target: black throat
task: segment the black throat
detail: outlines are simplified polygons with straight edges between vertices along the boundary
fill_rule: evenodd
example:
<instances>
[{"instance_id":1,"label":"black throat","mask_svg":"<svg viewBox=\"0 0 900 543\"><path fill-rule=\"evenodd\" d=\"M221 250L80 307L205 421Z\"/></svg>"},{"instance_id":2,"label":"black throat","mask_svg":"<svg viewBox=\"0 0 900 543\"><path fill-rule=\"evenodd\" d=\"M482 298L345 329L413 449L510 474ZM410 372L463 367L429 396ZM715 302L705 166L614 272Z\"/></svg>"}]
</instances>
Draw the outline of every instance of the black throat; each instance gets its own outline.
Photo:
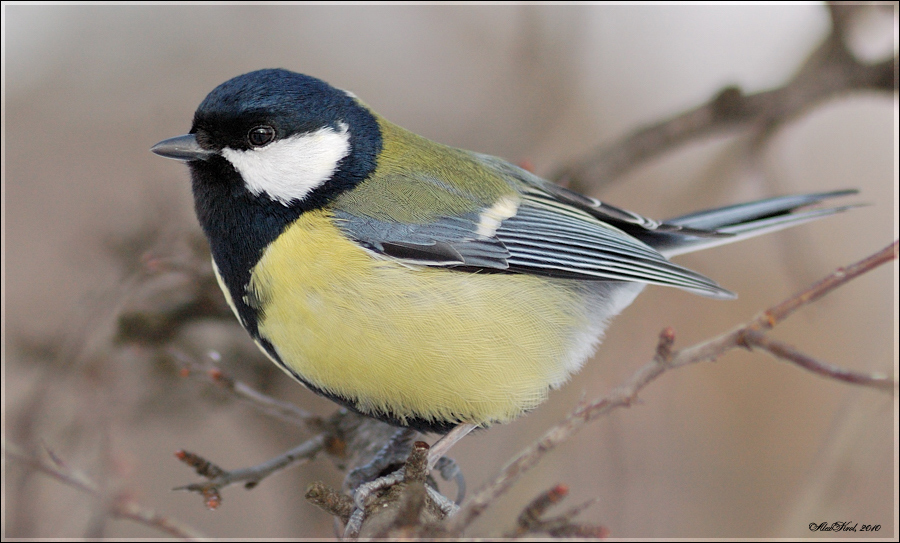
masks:
<instances>
[{"instance_id":1,"label":"black throat","mask_svg":"<svg viewBox=\"0 0 900 543\"><path fill-rule=\"evenodd\" d=\"M257 324L257 309L247 302L247 288L251 272L268 246L305 212L325 208L340 194L352 189L364 180L375 170L382 143L378 123L374 116L363 107L358 107L347 121L350 127L350 153L339 162L333 176L324 184L308 194L302 201L294 201L287 205L271 199L264 193L256 196L248 190L241 175L224 157L216 155L205 161L189 162L196 214L209 243L213 259L228 290L243 325L253 337L259 339Z\"/></svg>"}]
</instances>

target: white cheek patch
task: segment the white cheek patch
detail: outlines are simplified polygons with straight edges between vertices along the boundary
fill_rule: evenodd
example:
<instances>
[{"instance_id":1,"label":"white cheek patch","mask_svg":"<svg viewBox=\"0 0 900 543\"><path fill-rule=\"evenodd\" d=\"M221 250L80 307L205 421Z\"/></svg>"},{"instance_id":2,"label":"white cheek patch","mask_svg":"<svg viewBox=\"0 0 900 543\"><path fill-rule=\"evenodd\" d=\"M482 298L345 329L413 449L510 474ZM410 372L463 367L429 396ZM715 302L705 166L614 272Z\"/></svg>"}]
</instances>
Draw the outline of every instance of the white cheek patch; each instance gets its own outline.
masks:
<instances>
[{"instance_id":1,"label":"white cheek patch","mask_svg":"<svg viewBox=\"0 0 900 543\"><path fill-rule=\"evenodd\" d=\"M295 201L301 201L312 191L329 180L337 168L337 164L350 153L348 124L340 123L338 132L328 127L276 141L264 147L244 151L227 148L222 149L222 154L242 176L249 191L257 196L263 193L286 206Z\"/></svg>"}]
</instances>

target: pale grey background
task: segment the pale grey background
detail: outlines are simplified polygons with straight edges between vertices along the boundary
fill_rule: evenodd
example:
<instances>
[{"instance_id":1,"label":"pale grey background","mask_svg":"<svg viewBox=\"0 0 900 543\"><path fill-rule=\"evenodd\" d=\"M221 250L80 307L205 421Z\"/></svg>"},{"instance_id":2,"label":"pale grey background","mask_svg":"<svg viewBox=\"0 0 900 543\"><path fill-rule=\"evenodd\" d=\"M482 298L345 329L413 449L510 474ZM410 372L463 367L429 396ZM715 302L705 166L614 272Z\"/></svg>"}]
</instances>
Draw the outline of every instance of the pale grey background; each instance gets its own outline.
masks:
<instances>
[{"instance_id":1,"label":"pale grey background","mask_svg":"<svg viewBox=\"0 0 900 543\"><path fill-rule=\"evenodd\" d=\"M782 84L829 30L823 6L4 6L4 138L4 424L27 408L21 403L44 372L20 362L10 338L66 332L72 336L119 284L121 274L104 252L102 240L152 220L162 206L172 230L196 231L185 167L149 154L150 145L188 130L193 109L214 86L238 74L264 67L282 67L311 74L356 93L386 118L437 141L532 163L540 174L628 131L702 103L727 83L754 92ZM581 519L607 526L614 537L804 537L809 523L844 520L882 525L881 537L896 530L896 400L810 375L760 354L733 352L718 362L679 370L650 385L639 404L590 426L531 473L468 535L495 535L510 528L524 502L560 481L573 489L568 505L599 497ZM856 94L818 108L778 133L754 167L742 161L733 138L704 140L653 161L594 196L656 218L768 195L857 187L871 206L796 230L679 259L741 294L736 302L717 302L670 289L650 288L610 328L604 345L581 373L532 415L465 440L454 452L473 489L481 485L517 451L566 414L584 394L590 399L612 388L652 356L658 330L671 324L682 346L730 328L818 277L896 240L897 96ZM201 452L230 469L262 461L302 440L302 433L283 425L266 426L242 405L199 402L191 412L134 417L141 386L144 369L121 363L97 388L116 380L115 400L106 410L116 476L109 479L144 504L220 538L330 536L331 520L303 500L305 485L318 478L337 486L341 476L323 459L268 479L252 491L229 487L219 512L206 512L197 496L169 491L196 478L171 456L179 447ZM793 317L774 335L830 362L866 371L891 371L897 352L895 267L886 266ZM91 466L97 447L72 438L71 422L96 389L63 387L54 404L34 407L44 440L75 466ZM91 509L85 496L44 479L28 490L41 506L32 536L77 537L85 533ZM277 394L327 414L333 408L281 376ZM160 534L129 522L112 522L105 535L154 537ZM4 486L4 505L17 500ZM886 32L896 37L896 17Z\"/></svg>"}]
</instances>

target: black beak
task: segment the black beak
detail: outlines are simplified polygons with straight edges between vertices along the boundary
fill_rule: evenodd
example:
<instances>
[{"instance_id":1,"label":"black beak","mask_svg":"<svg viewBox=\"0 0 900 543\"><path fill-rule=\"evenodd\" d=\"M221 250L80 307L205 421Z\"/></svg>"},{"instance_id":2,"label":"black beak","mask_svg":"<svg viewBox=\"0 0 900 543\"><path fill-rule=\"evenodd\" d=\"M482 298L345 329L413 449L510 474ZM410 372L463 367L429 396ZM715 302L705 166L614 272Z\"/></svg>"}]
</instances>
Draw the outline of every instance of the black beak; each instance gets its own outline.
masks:
<instances>
[{"instance_id":1,"label":"black beak","mask_svg":"<svg viewBox=\"0 0 900 543\"><path fill-rule=\"evenodd\" d=\"M208 150L201 148L193 134L188 134L164 140L158 143L151 148L152 152L163 157L182 161L207 160L212 156L218 154L214 151Z\"/></svg>"}]
</instances>

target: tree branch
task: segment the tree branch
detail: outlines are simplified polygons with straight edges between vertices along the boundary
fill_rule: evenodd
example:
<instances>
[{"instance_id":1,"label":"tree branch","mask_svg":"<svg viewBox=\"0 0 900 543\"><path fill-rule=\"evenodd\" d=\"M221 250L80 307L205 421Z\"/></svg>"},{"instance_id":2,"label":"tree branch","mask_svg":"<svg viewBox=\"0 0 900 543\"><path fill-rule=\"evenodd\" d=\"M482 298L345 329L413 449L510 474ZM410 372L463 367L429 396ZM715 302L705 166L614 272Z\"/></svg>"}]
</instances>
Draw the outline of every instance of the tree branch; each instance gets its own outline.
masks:
<instances>
[{"instance_id":1,"label":"tree branch","mask_svg":"<svg viewBox=\"0 0 900 543\"><path fill-rule=\"evenodd\" d=\"M606 527L581 524L572 522L572 519L593 504L597 500L590 500L572 508L561 515L547 519L543 518L545 512L553 505L562 501L568 494L569 490L566 485L559 484L540 494L527 505L520 514L516 522L516 528L506 536L512 538L517 538L536 533L547 533L555 537L605 538L608 534Z\"/></svg>"},{"instance_id":2,"label":"tree branch","mask_svg":"<svg viewBox=\"0 0 900 543\"><path fill-rule=\"evenodd\" d=\"M207 363L200 362L178 348L172 346L165 349L166 353L176 360L181 366L181 376L201 375L222 389L232 394L239 399L245 401L262 413L272 417L304 428L313 433L321 432L326 429L326 425L322 418L302 409L291 403L282 401L267 395L257 390L243 382L232 377L211 362Z\"/></svg>"},{"instance_id":3,"label":"tree branch","mask_svg":"<svg viewBox=\"0 0 900 543\"><path fill-rule=\"evenodd\" d=\"M197 454L179 450L176 455L179 459L194 468L197 473L207 478L206 482L187 485L173 489L197 492L204 496L207 507L211 509L217 508L221 503L220 489L236 483L244 483L245 488L252 489L265 478L273 473L297 463L304 463L312 459L325 448L326 437L324 433L311 438L293 449L255 466L230 471L226 471Z\"/></svg>"},{"instance_id":4,"label":"tree branch","mask_svg":"<svg viewBox=\"0 0 900 543\"><path fill-rule=\"evenodd\" d=\"M835 366L815 359L801 352L792 346L774 339L769 338L760 332L753 330L746 330L741 337L747 348L757 347L762 348L777 357L794 363L808 370L830 378L850 383L878 389L888 393L892 393L896 385L888 376L856 372Z\"/></svg>"},{"instance_id":5,"label":"tree branch","mask_svg":"<svg viewBox=\"0 0 900 543\"><path fill-rule=\"evenodd\" d=\"M193 528L181 522L161 514L138 503L121 493L112 498L105 511L114 518L130 520L184 540L204 540L205 536ZM104 500L104 496L97 484L81 472L72 470L58 456L48 449L47 452L51 459L52 463L34 457L10 445L4 439L3 450L5 457L15 460L64 484L87 494L98 501Z\"/></svg>"},{"instance_id":6,"label":"tree branch","mask_svg":"<svg viewBox=\"0 0 900 543\"><path fill-rule=\"evenodd\" d=\"M599 146L582 158L554 173L551 178L577 191L586 192L608 184L630 170L662 154L690 141L741 130L755 130L759 133L771 134L774 129L795 118L810 108L850 91L871 90L896 93L898 86L898 56L875 64L861 63L847 48L842 38L848 17L844 10L831 8L832 32L807 59L792 79L780 88L746 95L738 86L729 86L722 89L705 104L666 120L645 126L610 144Z\"/></svg>"}]
</instances>

